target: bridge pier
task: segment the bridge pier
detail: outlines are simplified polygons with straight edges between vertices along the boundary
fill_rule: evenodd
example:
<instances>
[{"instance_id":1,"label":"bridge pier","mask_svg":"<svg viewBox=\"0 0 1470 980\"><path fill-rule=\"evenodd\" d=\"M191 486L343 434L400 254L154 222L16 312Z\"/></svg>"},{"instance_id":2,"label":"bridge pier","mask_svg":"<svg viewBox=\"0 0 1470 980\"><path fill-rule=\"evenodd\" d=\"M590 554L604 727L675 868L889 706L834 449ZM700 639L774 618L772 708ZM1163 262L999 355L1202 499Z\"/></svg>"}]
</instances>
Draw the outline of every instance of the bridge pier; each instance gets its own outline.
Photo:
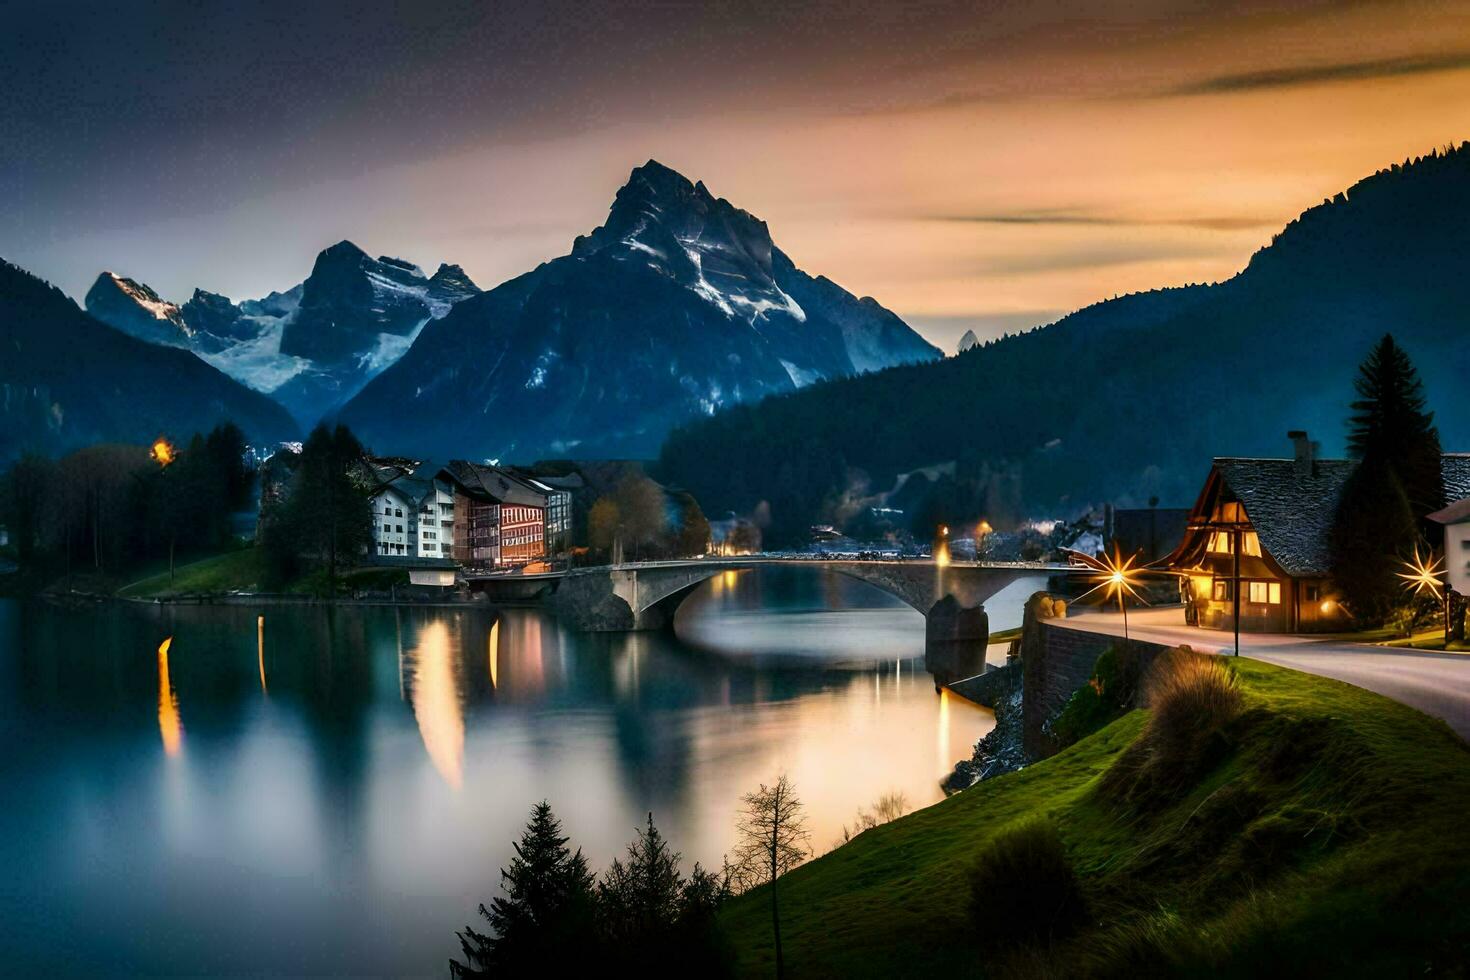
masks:
<instances>
[{"instance_id":1,"label":"bridge pier","mask_svg":"<svg viewBox=\"0 0 1470 980\"><path fill-rule=\"evenodd\" d=\"M925 668L934 676L936 687L984 672L986 654L989 642L988 615L982 602L971 606L962 605L951 593L932 606L926 616Z\"/></svg>"}]
</instances>

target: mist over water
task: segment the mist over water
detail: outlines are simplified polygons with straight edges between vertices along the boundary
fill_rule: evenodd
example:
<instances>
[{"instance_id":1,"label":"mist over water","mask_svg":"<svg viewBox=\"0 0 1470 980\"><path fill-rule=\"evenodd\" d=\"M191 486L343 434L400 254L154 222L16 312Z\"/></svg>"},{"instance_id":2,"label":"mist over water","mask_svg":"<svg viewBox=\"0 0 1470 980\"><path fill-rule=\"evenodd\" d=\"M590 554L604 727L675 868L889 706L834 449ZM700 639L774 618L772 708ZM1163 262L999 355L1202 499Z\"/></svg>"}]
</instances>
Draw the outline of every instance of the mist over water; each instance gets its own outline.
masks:
<instances>
[{"instance_id":1,"label":"mist over water","mask_svg":"<svg viewBox=\"0 0 1470 980\"><path fill-rule=\"evenodd\" d=\"M922 664L923 618L870 587L813 570L785 569L720 576L685 603L674 634L574 634L540 611L361 607L161 607L115 604L73 610L39 603L0 602L0 732L7 759L0 814L0 944L14 973L327 972L439 975L457 948L453 934L492 896L531 805L545 797L599 870L626 845L649 809L684 859L717 866L731 843L739 795L786 770L807 804L817 850L826 851L858 809L897 789L917 808L942 798L937 782L993 723L990 713L935 690ZM989 604L996 630L1008 623L1010 599L1002 594Z\"/></svg>"}]
</instances>

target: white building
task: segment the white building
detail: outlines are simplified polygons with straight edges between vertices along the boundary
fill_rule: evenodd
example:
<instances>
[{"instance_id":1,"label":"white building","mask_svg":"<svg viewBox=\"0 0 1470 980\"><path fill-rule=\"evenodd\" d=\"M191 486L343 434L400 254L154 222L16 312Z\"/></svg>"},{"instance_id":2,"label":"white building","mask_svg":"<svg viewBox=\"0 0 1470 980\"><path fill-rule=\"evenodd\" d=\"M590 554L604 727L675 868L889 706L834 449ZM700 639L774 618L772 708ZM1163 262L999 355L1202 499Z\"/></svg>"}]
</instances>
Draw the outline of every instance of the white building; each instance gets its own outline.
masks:
<instances>
[{"instance_id":1,"label":"white building","mask_svg":"<svg viewBox=\"0 0 1470 980\"><path fill-rule=\"evenodd\" d=\"M1451 504L1442 510L1428 515L1429 519L1444 526L1444 549L1447 580L1450 589L1462 596L1470 596L1470 497Z\"/></svg>"},{"instance_id":2,"label":"white building","mask_svg":"<svg viewBox=\"0 0 1470 980\"><path fill-rule=\"evenodd\" d=\"M392 483L381 487L371 499L373 519L373 552L378 556L417 557L416 502L401 488Z\"/></svg>"},{"instance_id":3,"label":"white building","mask_svg":"<svg viewBox=\"0 0 1470 980\"><path fill-rule=\"evenodd\" d=\"M452 559L454 500L452 488L447 482L433 478L440 468L433 464L422 464L410 472L403 466L378 466L376 471L381 483L371 498L373 521L373 554L378 557Z\"/></svg>"}]
</instances>

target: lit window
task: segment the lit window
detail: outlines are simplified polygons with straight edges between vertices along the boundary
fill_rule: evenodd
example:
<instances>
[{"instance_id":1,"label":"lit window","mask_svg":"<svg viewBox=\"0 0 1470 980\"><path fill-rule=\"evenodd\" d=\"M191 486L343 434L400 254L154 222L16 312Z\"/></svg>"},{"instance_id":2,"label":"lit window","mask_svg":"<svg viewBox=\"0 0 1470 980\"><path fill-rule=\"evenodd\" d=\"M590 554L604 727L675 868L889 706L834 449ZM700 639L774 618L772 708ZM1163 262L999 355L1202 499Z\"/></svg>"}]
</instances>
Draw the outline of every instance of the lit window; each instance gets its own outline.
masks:
<instances>
[{"instance_id":1,"label":"lit window","mask_svg":"<svg viewBox=\"0 0 1470 980\"><path fill-rule=\"evenodd\" d=\"M1260 557L1262 553L1258 533L1254 531L1250 531L1243 534L1242 547L1242 554L1249 556Z\"/></svg>"},{"instance_id":2,"label":"lit window","mask_svg":"<svg viewBox=\"0 0 1470 980\"><path fill-rule=\"evenodd\" d=\"M1229 601L1232 597L1231 580L1216 578L1213 584L1213 597L1214 601Z\"/></svg>"},{"instance_id":3,"label":"lit window","mask_svg":"<svg viewBox=\"0 0 1470 980\"><path fill-rule=\"evenodd\" d=\"M1222 554L1232 554L1232 537L1231 532L1223 531L1216 531L1211 533L1208 549L1211 553Z\"/></svg>"},{"instance_id":4,"label":"lit window","mask_svg":"<svg viewBox=\"0 0 1470 980\"><path fill-rule=\"evenodd\" d=\"M1253 603L1270 604L1280 604L1281 598L1280 583L1275 581L1250 581L1249 586L1249 601Z\"/></svg>"}]
</instances>

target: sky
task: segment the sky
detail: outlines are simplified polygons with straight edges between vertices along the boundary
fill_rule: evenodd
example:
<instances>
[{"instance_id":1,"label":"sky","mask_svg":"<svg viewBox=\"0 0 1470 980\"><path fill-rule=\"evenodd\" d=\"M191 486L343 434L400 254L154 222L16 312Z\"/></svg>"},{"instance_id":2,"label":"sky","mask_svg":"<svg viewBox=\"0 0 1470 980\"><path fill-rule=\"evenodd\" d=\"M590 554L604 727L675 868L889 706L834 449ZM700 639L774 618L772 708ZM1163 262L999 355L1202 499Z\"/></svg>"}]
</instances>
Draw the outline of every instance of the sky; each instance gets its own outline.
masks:
<instances>
[{"instance_id":1,"label":"sky","mask_svg":"<svg viewBox=\"0 0 1470 980\"><path fill-rule=\"evenodd\" d=\"M1230 277L1292 217L1377 169L1470 137L1470 4L1380 1L1364 3L1047 0L684 4L672 2L279 2L0 3L0 255L80 297L103 268L139 279L180 303L198 286L242 300L301 282L319 250L342 239L426 266L457 262L487 288L569 250L573 237L598 225L631 168L653 157L767 221L776 242L804 269L876 298L948 351L967 328L984 337L1027 328L1117 293Z\"/></svg>"}]
</instances>

